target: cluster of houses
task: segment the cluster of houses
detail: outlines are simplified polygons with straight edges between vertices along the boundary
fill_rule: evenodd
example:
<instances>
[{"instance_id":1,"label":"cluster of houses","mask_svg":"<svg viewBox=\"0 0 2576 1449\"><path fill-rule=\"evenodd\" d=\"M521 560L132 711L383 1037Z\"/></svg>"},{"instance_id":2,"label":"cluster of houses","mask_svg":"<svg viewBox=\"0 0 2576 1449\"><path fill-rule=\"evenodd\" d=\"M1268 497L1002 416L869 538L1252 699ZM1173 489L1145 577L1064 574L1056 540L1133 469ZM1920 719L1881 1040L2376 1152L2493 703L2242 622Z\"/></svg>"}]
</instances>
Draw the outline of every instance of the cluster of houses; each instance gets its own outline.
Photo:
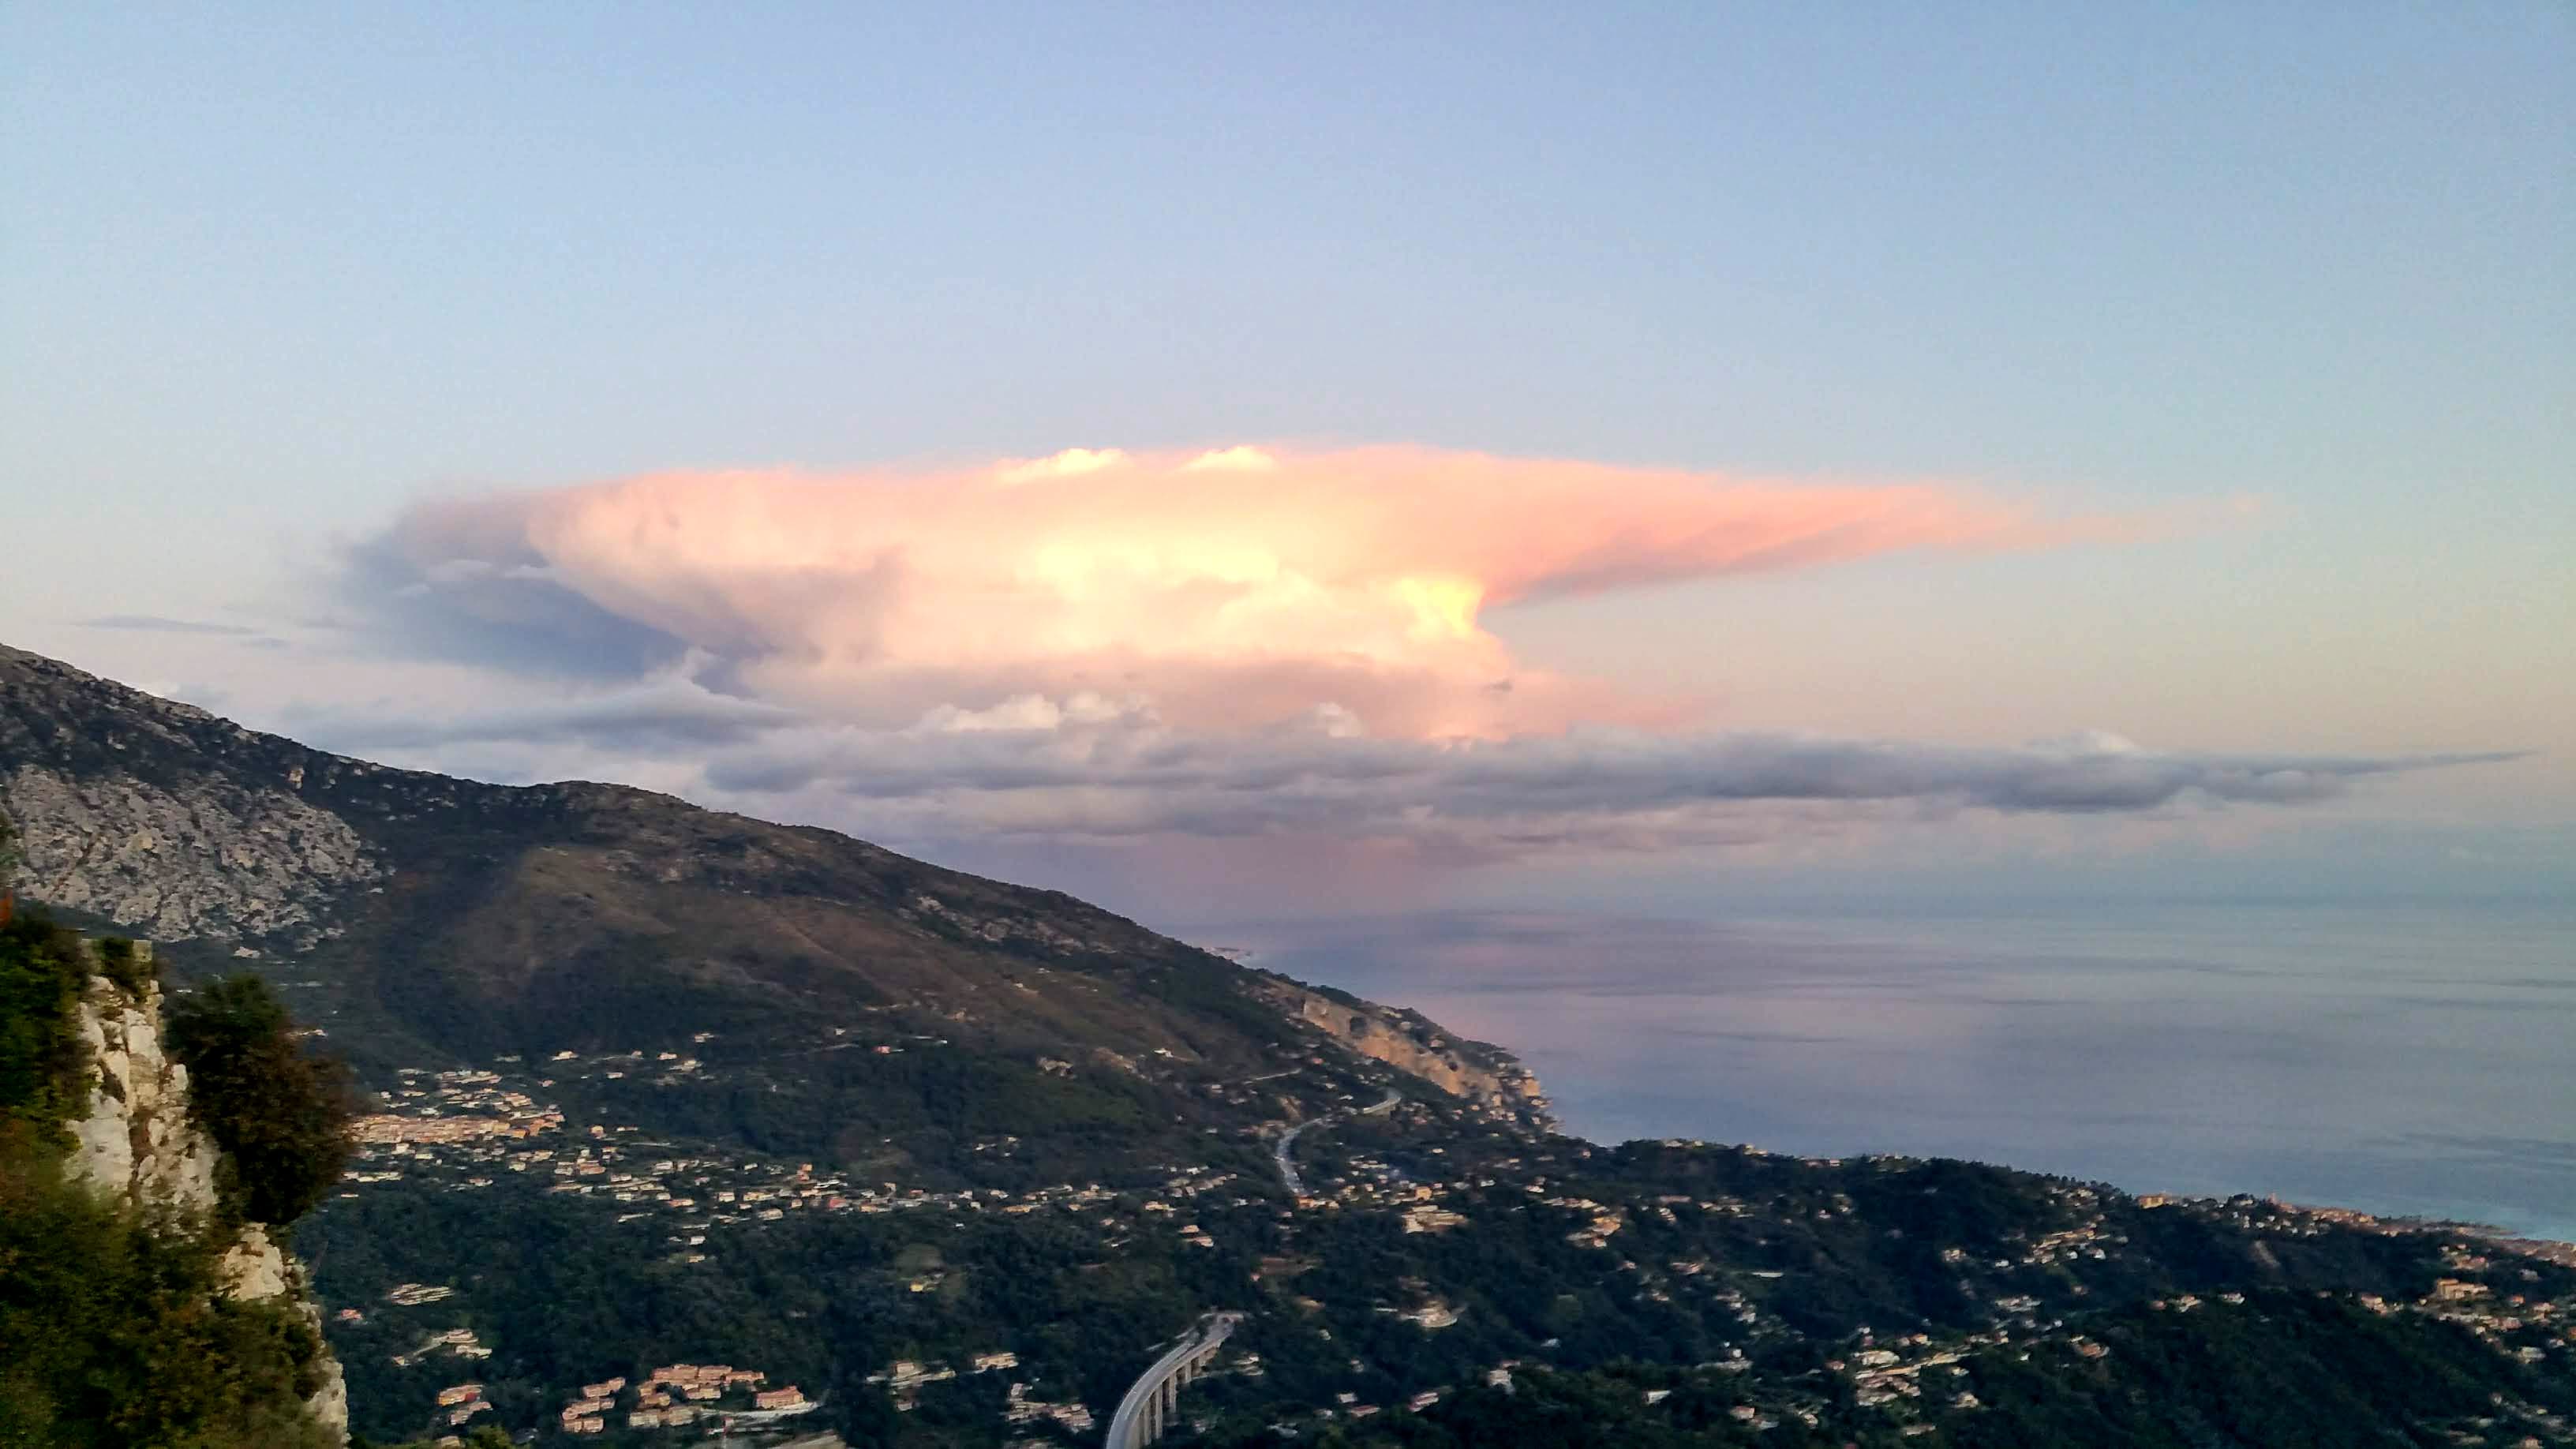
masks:
<instances>
[{"instance_id":1,"label":"cluster of houses","mask_svg":"<svg viewBox=\"0 0 2576 1449\"><path fill-rule=\"evenodd\" d=\"M2576 1304L2564 1304L2537 1292L2538 1272L2516 1266L2497 1270L2507 1281L2503 1291L2485 1281L2447 1276L2436 1278L2432 1294L2413 1308L2465 1328L2498 1349L2532 1365L2558 1356L2562 1363L2576 1356ZM2447 1264L2455 1271L2485 1274L2499 1266L2463 1245L2452 1245ZM2377 1312L2393 1311L2385 1304L2365 1299Z\"/></svg>"},{"instance_id":2,"label":"cluster of houses","mask_svg":"<svg viewBox=\"0 0 2576 1449\"><path fill-rule=\"evenodd\" d=\"M708 1231L737 1225L775 1222L803 1213L887 1214L926 1210L1020 1215L1052 1209L1080 1211L1115 1204L1122 1195L1098 1184L1057 1184L1019 1193L996 1189L937 1192L890 1183L861 1184L815 1169L814 1165L650 1152L632 1145L637 1128L592 1125L583 1137L534 1140L562 1129L561 1112L501 1086L491 1072L446 1072L399 1093L412 1098L399 1113L361 1119L357 1157L344 1175L352 1198L359 1186L423 1175L459 1191L493 1187L510 1174L546 1181L548 1192L600 1200L634 1210L629 1217L655 1212L675 1214L674 1257L703 1262ZM1232 1176L1186 1170L1167 1187L1165 1196L1195 1195ZM1194 1226L1182 1235L1208 1247L1214 1241Z\"/></svg>"},{"instance_id":3,"label":"cluster of houses","mask_svg":"<svg viewBox=\"0 0 2576 1449\"><path fill-rule=\"evenodd\" d=\"M2411 1303L2392 1303L2368 1294L2359 1301L2376 1313L2420 1312L2458 1325L2505 1353L2528 1363L2576 1358L2576 1306L2541 1293L2543 1279L2535 1261L2576 1268L2576 1246L2505 1237L2483 1238L2462 1233L2441 1245L2442 1273L2428 1294ZM2253 1230L2290 1236L2315 1236L2331 1228L2355 1229L2384 1235L2457 1230L2456 1225L2383 1218L2344 1209L2303 1207L2268 1198L2241 1196L2218 1202L2202 1200L2193 1205Z\"/></svg>"},{"instance_id":4,"label":"cluster of houses","mask_svg":"<svg viewBox=\"0 0 2576 1449\"><path fill-rule=\"evenodd\" d=\"M358 1117L351 1124L352 1141L362 1145L410 1142L455 1143L490 1137L524 1139L560 1128L563 1120L560 1110L539 1103L526 1093L505 1088L498 1073L471 1069L433 1072L416 1067L398 1071L399 1085L386 1095L393 1112Z\"/></svg>"},{"instance_id":5,"label":"cluster of houses","mask_svg":"<svg viewBox=\"0 0 2576 1449\"><path fill-rule=\"evenodd\" d=\"M436 1402L444 1414L445 1422L451 1426L462 1426L478 1414L491 1411L493 1407L483 1396L483 1384L475 1382L467 1382L445 1387L438 1391Z\"/></svg>"},{"instance_id":6,"label":"cluster of houses","mask_svg":"<svg viewBox=\"0 0 2576 1449\"><path fill-rule=\"evenodd\" d=\"M1971 1335L1957 1342L1936 1344L1926 1334L1916 1333L1881 1343L1863 1330L1856 1351L1826 1363L1830 1371L1849 1374L1854 1384L1856 1402L1865 1407L1906 1399L1921 1400L1928 1397L1951 1408L1970 1409L1978 1406L1975 1396L1963 1390L1953 1392L1948 1380L1964 1377L1969 1371L1959 1365L1972 1346L2008 1341L2002 1333Z\"/></svg>"},{"instance_id":7,"label":"cluster of houses","mask_svg":"<svg viewBox=\"0 0 2576 1449\"><path fill-rule=\"evenodd\" d=\"M959 1375L955 1368L947 1366L927 1366L914 1360L896 1360L886 1368L868 1376L868 1383L885 1385L895 1398L898 1408L907 1411L916 1406L918 1390L925 1384L955 1380ZM971 1355L969 1372L977 1375L1017 1368L1020 1362L1015 1351L996 1350ZM1026 1386L1014 1385L1015 1390Z\"/></svg>"},{"instance_id":8,"label":"cluster of houses","mask_svg":"<svg viewBox=\"0 0 2576 1449\"><path fill-rule=\"evenodd\" d=\"M1014 1427L1025 1427L1050 1419L1076 1434L1093 1429L1096 1419L1088 1407L1076 1401L1052 1401L1034 1396L1032 1383L1015 1381L1007 1386L1004 1412L1005 1422ZM912 1360L896 1360L866 1380L885 1387L901 1412L916 1409L920 1390L926 1385L959 1379L960 1371L951 1365L931 1365ZM967 1374L1005 1373L1021 1366L1017 1353L1007 1349L971 1354ZM1018 1443L1042 1445L1050 1441L1029 1438Z\"/></svg>"},{"instance_id":9,"label":"cluster of houses","mask_svg":"<svg viewBox=\"0 0 2576 1449\"><path fill-rule=\"evenodd\" d=\"M1439 1233L1466 1224L1469 1220L1464 1214L1424 1201L1401 1209L1400 1218L1404 1232L1408 1234Z\"/></svg>"},{"instance_id":10,"label":"cluster of houses","mask_svg":"<svg viewBox=\"0 0 2576 1449\"><path fill-rule=\"evenodd\" d=\"M1008 1387L1004 1412L1006 1422L1015 1427L1027 1426L1043 1419L1051 1419L1074 1433L1087 1433L1096 1422L1089 1408L1078 1402L1054 1402L1031 1397L1029 1384L1014 1382Z\"/></svg>"},{"instance_id":11,"label":"cluster of houses","mask_svg":"<svg viewBox=\"0 0 2576 1449\"><path fill-rule=\"evenodd\" d=\"M726 1365L673 1364L654 1369L645 1380L631 1385L623 1375L587 1385L559 1411L559 1426L566 1434L599 1434L621 1415L619 1401L626 1398L621 1427L632 1429L686 1427L709 1419L783 1418L818 1407L793 1385L764 1389L765 1372Z\"/></svg>"}]
</instances>

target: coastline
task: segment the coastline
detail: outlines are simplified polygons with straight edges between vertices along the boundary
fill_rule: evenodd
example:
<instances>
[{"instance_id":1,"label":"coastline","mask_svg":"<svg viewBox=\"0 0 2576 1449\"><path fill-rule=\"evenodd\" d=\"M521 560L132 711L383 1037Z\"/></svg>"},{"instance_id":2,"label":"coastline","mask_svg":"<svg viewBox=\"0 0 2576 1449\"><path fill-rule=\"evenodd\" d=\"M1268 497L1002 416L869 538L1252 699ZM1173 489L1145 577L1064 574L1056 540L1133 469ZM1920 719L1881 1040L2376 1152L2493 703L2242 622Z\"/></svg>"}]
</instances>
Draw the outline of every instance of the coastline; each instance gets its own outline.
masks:
<instances>
[{"instance_id":1,"label":"coastline","mask_svg":"<svg viewBox=\"0 0 2576 1449\"><path fill-rule=\"evenodd\" d=\"M2576 928L2576 909L2528 904L2504 915L2414 904L2380 909L2190 902L1970 915L1863 911L1838 919L1703 921L1555 913L1450 911L1352 921L1230 922L1215 930L1270 969L1416 1009L1459 1035L1502 1044L1543 1083L1566 1132L1594 1142L1672 1138L1761 1143L1799 1155L1956 1157L2150 1193L2340 1204L2375 1221L2468 1224L2490 1241L2576 1243L2576 1130L2549 1106L2576 1086L2562 1043L2576 1031L2576 990L2555 944Z\"/></svg>"}]
</instances>

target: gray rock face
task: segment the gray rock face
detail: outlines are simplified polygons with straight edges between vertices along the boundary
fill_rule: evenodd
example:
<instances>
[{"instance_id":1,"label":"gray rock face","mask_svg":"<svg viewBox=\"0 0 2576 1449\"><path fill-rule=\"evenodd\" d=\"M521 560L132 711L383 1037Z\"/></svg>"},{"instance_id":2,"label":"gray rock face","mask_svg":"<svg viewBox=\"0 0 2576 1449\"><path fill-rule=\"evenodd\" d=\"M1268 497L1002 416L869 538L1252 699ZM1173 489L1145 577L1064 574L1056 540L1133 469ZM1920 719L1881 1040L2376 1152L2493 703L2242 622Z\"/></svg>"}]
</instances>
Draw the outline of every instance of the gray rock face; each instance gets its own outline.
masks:
<instances>
[{"instance_id":1,"label":"gray rock face","mask_svg":"<svg viewBox=\"0 0 2576 1449\"><path fill-rule=\"evenodd\" d=\"M247 1224L220 1264L228 1294L234 1298L255 1301L289 1296L318 1334L321 1329L321 1314L302 1261L284 1253L267 1234L262 1224ZM307 1409L344 1442L348 1431L348 1398L344 1369L326 1347L321 1361L324 1383L306 1402Z\"/></svg>"},{"instance_id":2,"label":"gray rock face","mask_svg":"<svg viewBox=\"0 0 2576 1449\"><path fill-rule=\"evenodd\" d=\"M38 898L112 919L121 925L163 940L213 936L263 936L297 929L322 932L329 903L350 887L377 880L385 872L343 819L281 790L258 791L207 782L177 793L129 776L76 779L31 763L0 779L0 805L16 823L22 862L16 884Z\"/></svg>"},{"instance_id":3,"label":"gray rock face","mask_svg":"<svg viewBox=\"0 0 2576 1449\"><path fill-rule=\"evenodd\" d=\"M1282 977L1256 977L1255 994L1286 1015L1318 1030L1361 1055L1397 1068L1486 1110L1492 1116L1551 1132L1557 1127L1538 1078L1510 1054L1488 1044L1452 1039L1421 1014L1358 1000L1338 1001Z\"/></svg>"},{"instance_id":4,"label":"gray rock face","mask_svg":"<svg viewBox=\"0 0 2576 1449\"><path fill-rule=\"evenodd\" d=\"M102 977L92 977L82 999L78 1027L92 1071L87 1114L69 1125L77 1142L65 1165L72 1180L90 1182L130 1209L168 1220L207 1217L216 1207L215 1171L220 1149L189 1119L187 1070L164 1053L159 991L148 987L138 999ZM302 1263L282 1252L260 1224L248 1224L227 1249L220 1264L226 1294L243 1301L288 1297L319 1333L321 1316ZM325 1348L322 1388L306 1402L309 1410L343 1442L348 1432L347 1392L342 1368Z\"/></svg>"},{"instance_id":5,"label":"gray rock face","mask_svg":"<svg viewBox=\"0 0 2576 1449\"><path fill-rule=\"evenodd\" d=\"M87 1117L70 1124L77 1145L66 1167L72 1177L94 1183L137 1211L204 1214L214 1209L217 1147L189 1122L186 1069L163 1056L157 990L138 1001L96 976L83 1000L79 1028L93 1072Z\"/></svg>"}]
</instances>

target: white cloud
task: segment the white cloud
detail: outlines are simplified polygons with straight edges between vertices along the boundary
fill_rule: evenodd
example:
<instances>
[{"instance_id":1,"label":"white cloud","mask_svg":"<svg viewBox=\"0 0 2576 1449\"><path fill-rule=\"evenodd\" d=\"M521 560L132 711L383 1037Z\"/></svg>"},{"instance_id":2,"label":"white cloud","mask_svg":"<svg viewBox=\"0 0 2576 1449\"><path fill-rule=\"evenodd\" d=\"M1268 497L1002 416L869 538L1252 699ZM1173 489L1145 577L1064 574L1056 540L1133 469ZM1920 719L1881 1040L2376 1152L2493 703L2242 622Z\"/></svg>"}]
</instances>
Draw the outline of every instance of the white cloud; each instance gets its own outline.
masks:
<instances>
[{"instance_id":1,"label":"white cloud","mask_svg":"<svg viewBox=\"0 0 2576 1449\"><path fill-rule=\"evenodd\" d=\"M1126 462L1127 456L1123 450L1114 448L1097 450L1082 448L1070 448L1041 459L1009 461L994 469L994 477L1008 485L1053 479L1075 477L1116 467Z\"/></svg>"},{"instance_id":2,"label":"white cloud","mask_svg":"<svg viewBox=\"0 0 2576 1449\"><path fill-rule=\"evenodd\" d=\"M1238 445L1228 448L1201 453L1182 466L1182 472L1226 471L1271 472L1279 467L1279 460L1268 451L1249 445Z\"/></svg>"}]
</instances>

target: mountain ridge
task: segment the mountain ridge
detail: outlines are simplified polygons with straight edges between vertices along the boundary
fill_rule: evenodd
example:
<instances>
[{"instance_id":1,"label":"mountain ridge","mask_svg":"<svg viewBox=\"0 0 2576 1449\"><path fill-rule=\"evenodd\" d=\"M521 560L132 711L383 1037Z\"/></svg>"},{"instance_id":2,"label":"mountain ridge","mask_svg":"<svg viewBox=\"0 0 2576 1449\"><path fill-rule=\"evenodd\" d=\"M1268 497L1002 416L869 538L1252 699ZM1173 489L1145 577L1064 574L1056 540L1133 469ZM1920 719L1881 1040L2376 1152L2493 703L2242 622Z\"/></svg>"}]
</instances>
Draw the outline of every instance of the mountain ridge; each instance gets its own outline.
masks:
<instances>
[{"instance_id":1,"label":"mountain ridge","mask_svg":"<svg viewBox=\"0 0 2576 1449\"><path fill-rule=\"evenodd\" d=\"M1102 1010L1060 977L1159 978L1243 1027L1237 1004L1259 1010L1538 1130L1554 1125L1534 1077L1504 1050L1443 1035L1418 1018L1364 1002L1343 1017L1316 988L1198 949L1059 891L1018 886L932 865L823 827L778 825L630 786L584 781L502 786L374 764L270 735L21 650L0 646L0 805L18 824L21 886L30 897L158 939L173 959L205 971L230 962L338 965L370 990L339 1008L421 1045L463 1056L541 1048L528 1019L628 995L635 972L680 995L720 998L727 1019L868 1006L984 1018L1006 1037L1070 1041L1128 1058L1159 1052L1225 1069L1252 1065L1276 1042L1248 1040L1149 990L1131 1009ZM393 974L367 969L396 945L424 970Z\"/></svg>"}]
</instances>

